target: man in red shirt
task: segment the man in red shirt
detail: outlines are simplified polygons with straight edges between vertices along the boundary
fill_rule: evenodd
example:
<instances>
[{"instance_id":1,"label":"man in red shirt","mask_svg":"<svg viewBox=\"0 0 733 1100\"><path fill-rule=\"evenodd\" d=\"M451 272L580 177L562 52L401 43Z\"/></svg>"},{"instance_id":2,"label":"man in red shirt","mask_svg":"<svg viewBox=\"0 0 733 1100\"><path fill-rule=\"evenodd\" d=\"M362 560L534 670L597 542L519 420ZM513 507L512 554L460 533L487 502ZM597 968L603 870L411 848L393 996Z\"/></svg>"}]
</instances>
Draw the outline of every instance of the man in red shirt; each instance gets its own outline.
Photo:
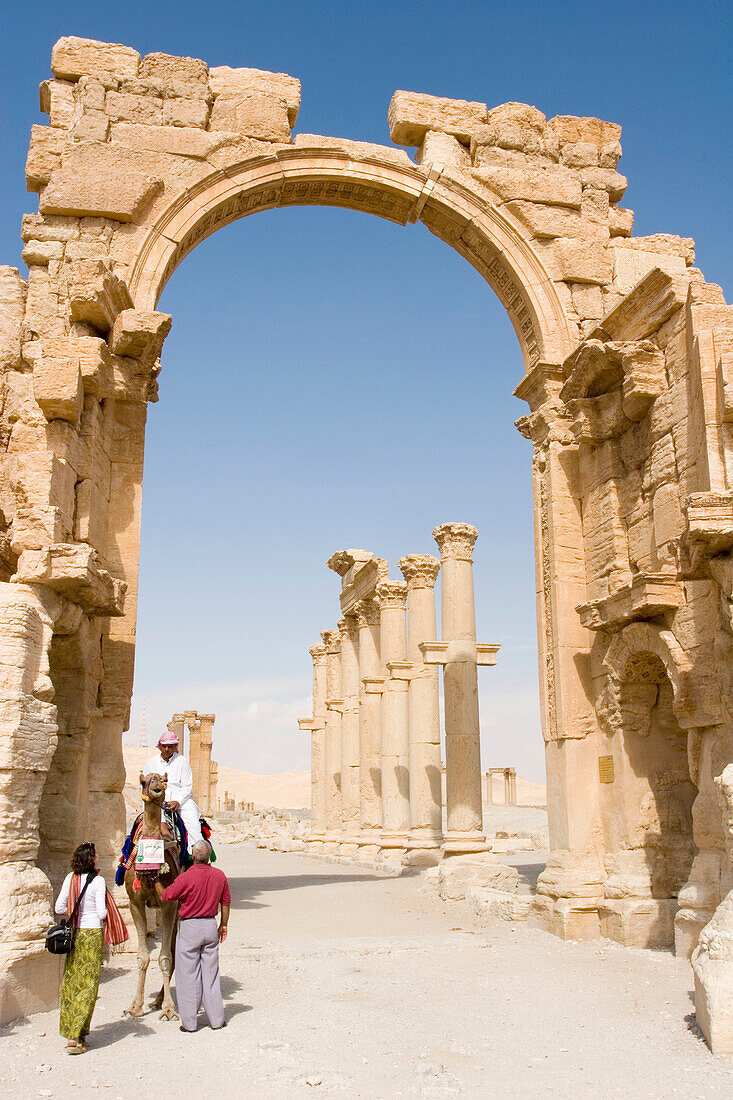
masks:
<instances>
[{"instance_id":1,"label":"man in red shirt","mask_svg":"<svg viewBox=\"0 0 733 1100\"><path fill-rule=\"evenodd\" d=\"M218 944L226 939L231 900L229 888L225 873L210 865L211 846L204 840L196 842L192 848L193 866L178 876L171 885L164 889L158 880L154 886L161 901L179 900L179 922L175 953L176 998L181 1021L180 1031L196 1032L198 1010L202 1003L212 1030L226 1026L219 976ZM217 928L216 915L220 910L220 920Z\"/></svg>"}]
</instances>

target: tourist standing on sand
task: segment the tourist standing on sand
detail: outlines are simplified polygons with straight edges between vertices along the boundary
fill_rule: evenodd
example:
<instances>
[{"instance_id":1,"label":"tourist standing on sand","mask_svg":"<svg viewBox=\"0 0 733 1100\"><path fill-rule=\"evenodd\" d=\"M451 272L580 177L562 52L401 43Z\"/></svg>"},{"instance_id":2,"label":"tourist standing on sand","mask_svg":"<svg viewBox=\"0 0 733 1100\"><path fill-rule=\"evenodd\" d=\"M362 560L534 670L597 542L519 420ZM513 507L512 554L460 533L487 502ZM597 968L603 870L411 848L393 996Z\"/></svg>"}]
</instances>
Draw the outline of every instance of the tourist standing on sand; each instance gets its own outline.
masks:
<instances>
[{"instance_id":1,"label":"tourist standing on sand","mask_svg":"<svg viewBox=\"0 0 733 1100\"><path fill-rule=\"evenodd\" d=\"M103 925L107 917L105 881L96 868L96 852L93 843L84 843L76 848L71 861L72 870L66 877L55 905L56 914L71 917L74 907L81 896L74 920L75 932L73 949L66 957L60 997L60 1034L67 1039L68 1054L81 1054L86 1052L85 1040L90 1028L98 991L101 968L103 941Z\"/></svg>"},{"instance_id":2,"label":"tourist standing on sand","mask_svg":"<svg viewBox=\"0 0 733 1100\"><path fill-rule=\"evenodd\" d=\"M212 1030L226 1026L220 983L218 946L226 939L231 900L227 879L222 871L210 865L211 846L201 839L192 848L193 865L177 877L171 885L164 889L158 879L155 883L156 893L161 901L179 900L179 921L175 951L175 975L177 1008L181 1019L180 1031L196 1032L198 1008L203 1005ZM217 928L216 916L220 911L220 920Z\"/></svg>"}]
</instances>

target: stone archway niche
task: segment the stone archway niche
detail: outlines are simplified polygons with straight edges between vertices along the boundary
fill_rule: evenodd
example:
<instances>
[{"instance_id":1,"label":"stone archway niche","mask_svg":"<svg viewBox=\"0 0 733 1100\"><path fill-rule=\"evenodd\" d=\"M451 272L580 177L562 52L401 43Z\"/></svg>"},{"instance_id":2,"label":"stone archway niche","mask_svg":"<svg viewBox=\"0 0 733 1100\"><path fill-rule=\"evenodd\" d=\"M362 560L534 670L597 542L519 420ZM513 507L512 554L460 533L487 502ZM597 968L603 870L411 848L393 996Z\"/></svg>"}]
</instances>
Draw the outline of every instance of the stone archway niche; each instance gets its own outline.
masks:
<instances>
[{"instance_id":1,"label":"stone archway niche","mask_svg":"<svg viewBox=\"0 0 733 1100\"><path fill-rule=\"evenodd\" d=\"M7 698L0 719L0 897L4 898L0 1019L48 1002L56 988L39 944L52 889L75 842L92 835L109 875L123 825L121 736L128 722L133 677L143 451L147 401L156 400L161 350L172 320L154 308L165 281L196 244L225 224L261 210L300 204L340 205L407 224L419 221L473 264L504 304L520 341L526 370L515 391L530 407L517 427L532 443L540 681L552 852L535 901L533 918L561 937L597 936L608 919L607 858L620 850L598 758L608 755L603 707L610 681L637 683L605 659L627 630L651 632L644 649L665 667L650 714L656 740L686 730L691 779L698 792L692 811L695 854L690 878L679 893L678 948L689 951L723 895L728 874L724 824L713 779L730 760L732 697L733 508L732 447L733 319L721 292L695 269L693 241L668 234L633 237L633 213L622 207L620 125L593 118L545 115L526 103L495 106L397 91L388 109L391 147L294 132L300 101L300 82L285 74L207 66L204 61L66 37L56 44L40 100L50 125L32 127L26 174L27 187L38 194L38 211L22 219L27 281L11 268L0 269L4 447L0 485L0 660ZM615 743L638 742L623 758L651 777L651 737L632 732L623 704ZM670 882L687 873L685 859L671 855Z\"/></svg>"}]
</instances>

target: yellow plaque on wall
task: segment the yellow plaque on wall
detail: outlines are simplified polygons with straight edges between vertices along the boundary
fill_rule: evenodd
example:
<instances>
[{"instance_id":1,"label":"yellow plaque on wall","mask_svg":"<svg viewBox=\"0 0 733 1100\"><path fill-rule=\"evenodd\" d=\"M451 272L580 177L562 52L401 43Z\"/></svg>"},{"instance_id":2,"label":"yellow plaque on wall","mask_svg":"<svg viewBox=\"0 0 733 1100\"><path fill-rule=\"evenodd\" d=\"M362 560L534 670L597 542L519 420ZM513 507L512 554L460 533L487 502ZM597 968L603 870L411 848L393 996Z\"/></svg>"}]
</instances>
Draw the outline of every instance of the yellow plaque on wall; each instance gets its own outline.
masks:
<instances>
[{"instance_id":1,"label":"yellow plaque on wall","mask_svg":"<svg viewBox=\"0 0 733 1100\"><path fill-rule=\"evenodd\" d=\"M614 768L614 759L612 755L607 755L598 757L599 779L601 783L609 784L614 782L615 777Z\"/></svg>"}]
</instances>

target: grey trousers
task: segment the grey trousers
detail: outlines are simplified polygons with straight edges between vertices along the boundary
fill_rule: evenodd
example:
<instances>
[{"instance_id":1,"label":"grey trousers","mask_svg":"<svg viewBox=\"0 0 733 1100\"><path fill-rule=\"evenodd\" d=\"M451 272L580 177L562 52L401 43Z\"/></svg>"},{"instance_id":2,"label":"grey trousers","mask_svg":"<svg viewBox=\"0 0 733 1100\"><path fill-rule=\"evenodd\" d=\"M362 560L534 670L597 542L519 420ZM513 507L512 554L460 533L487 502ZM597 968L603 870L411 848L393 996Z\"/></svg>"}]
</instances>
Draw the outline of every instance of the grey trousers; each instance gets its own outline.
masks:
<instances>
[{"instance_id":1,"label":"grey trousers","mask_svg":"<svg viewBox=\"0 0 733 1100\"><path fill-rule=\"evenodd\" d=\"M175 952L175 981L177 1005L182 1027L192 1031L196 1029L196 1020L199 1007L203 1005L211 1027L220 1028L224 1022L224 1011L219 979L218 940L217 923L215 917L180 920L178 929Z\"/></svg>"}]
</instances>

